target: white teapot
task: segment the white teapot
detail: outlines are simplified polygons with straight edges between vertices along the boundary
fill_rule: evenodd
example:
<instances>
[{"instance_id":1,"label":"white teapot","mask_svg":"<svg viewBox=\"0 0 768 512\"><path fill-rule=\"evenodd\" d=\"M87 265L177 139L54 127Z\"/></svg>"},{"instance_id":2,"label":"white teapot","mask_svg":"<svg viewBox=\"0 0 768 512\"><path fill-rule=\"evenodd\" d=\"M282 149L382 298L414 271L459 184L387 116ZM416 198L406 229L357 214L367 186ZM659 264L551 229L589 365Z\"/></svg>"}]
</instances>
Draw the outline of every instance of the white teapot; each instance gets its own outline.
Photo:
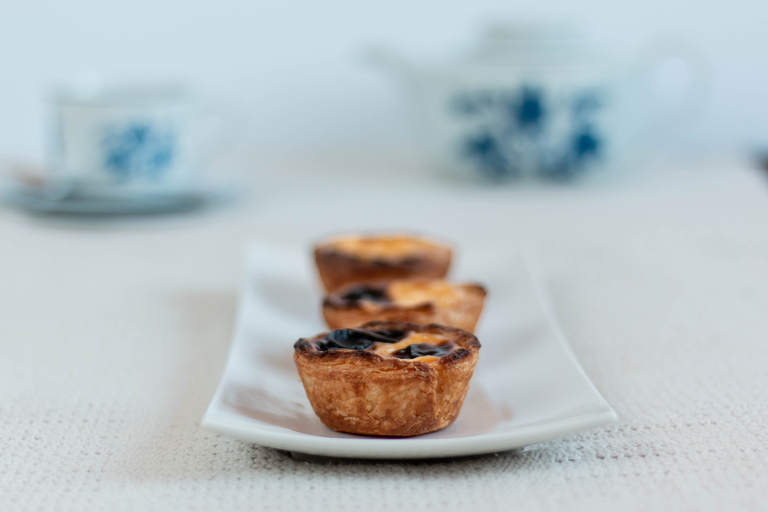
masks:
<instances>
[{"instance_id":1,"label":"white teapot","mask_svg":"<svg viewBox=\"0 0 768 512\"><path fill-rule=\"evenodd\" d=\"M414 107L424 122L427 156L432 167L453 175L482 177L496 180L523 177L567 180L582 176L593 170L619 168L626 164L642 130L666 108L654 98L650 82L652 70L674 56L668 51L634 67L622 66L607 58L601 48L574 30L552 25L503 25L489 29L474 48L459 59L443 65L417 65L389 50L372 50L371 57L404 80L413 92ZM693 81L693 64L678 57L674 61L686 68L688 87ZM689 108L694 95L688 94L679 102Z\"/></svg>"}]
</instances>

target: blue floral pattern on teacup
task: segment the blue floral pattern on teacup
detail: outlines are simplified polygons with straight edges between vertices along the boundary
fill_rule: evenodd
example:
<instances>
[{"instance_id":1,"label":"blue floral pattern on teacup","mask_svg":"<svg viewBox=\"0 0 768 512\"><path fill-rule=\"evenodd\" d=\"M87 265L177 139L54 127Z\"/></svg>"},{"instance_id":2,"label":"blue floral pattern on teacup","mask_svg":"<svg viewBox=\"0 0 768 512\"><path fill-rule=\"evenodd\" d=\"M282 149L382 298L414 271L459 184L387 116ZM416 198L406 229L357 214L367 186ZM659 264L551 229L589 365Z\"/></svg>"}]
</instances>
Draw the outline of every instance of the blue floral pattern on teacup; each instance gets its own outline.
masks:
<instances>
[{"instance_id":1,"label":"blue floral pattern on teacup","mask_svg":"<svg viewBox=\"0 0 768 512\"><path fill-rule=\"evenodd\" d=\"M516 177L529 172L551 179L571 179L581 174L602 157L605 138L598 127L599 114L604 102L599 90L586 90L566 98L548 97L543 87L525 85L516 90L492 91L465 91L453 97L451 102L452 110L465 127L459 141L459 153L479 174L496 179Z\"/></svg>"},{"instance_id":2,"label":"blue floral pattern on teacup","mask_svg":"<svg viewBox=\"0 0 768 512\"><path fill-rule=\"evenodd\" d=\"M106 134L102 141L102 147L104 154L104 166L114 177L123 182L139 178L146 178L154 180L160 180L173 163L176 151L177 133L171 128L158 126L150 122L135 122L123 125L110 126L105 129Z\"/></svg>"}]
</instances>

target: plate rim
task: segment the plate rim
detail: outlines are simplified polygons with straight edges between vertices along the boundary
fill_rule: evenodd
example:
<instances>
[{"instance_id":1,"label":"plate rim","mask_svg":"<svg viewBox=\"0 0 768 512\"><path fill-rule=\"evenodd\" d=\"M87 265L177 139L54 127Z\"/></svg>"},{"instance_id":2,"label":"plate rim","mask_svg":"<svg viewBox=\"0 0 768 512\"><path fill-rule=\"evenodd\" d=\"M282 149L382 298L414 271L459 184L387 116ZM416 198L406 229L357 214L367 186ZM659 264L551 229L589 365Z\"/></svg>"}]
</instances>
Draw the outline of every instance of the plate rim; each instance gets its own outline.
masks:
<instances>
[{"instance_id":1,"label":"plate rim","mask_svg":"<svg viewBox=\"0 0 768 512\"><path fill-rule=\"evenodd\" d=\"M493 433L486 433L457 438L426 439L417 437L399 438L379 438L363 436L359 438L335 438L295 432L271 432L263 430L255 430L243 420L230 419L224 420L204 416L202 426L212 431L271 448L314 455L363 459L419 459L479 455L509 451L611 423L616 420L616 414L608 405L603 410L587 413L580 416L550 422L544 425L517 427L513 430ZM254 435L243 434L245 431Z\"/></svg>"}]
</instances>

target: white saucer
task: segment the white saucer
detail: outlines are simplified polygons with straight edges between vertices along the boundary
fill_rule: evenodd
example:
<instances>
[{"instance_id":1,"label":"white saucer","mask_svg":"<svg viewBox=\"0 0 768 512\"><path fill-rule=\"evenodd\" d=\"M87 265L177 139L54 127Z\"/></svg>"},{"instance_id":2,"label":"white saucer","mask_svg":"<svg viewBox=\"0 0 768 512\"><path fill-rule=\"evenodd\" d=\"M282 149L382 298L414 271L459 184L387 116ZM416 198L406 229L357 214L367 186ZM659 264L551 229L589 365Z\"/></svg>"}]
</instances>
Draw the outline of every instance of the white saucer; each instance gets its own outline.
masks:
<instances>
[{"instance_id":1,"label":"white saucer","mask_svg":"<svg viewBox=\"0 0 768 512\"><path fill-rule=\"evenodd\" d=\"M124 215L178 212L189 211L230 201L235 197L235 188L218 185L202 184L166 192L146 193L112 192L108 193L83 190L72 187L55 187L35 185L12 179L4 179L0 184L0 199L7 204L32 213L49 214L92 215Z\"/></svg>"},{"instance_id":2,"label":"white saucer","mask_svg":"<svg viewBox=\"0 0 768 512\"><path fill-rule=\"evenodd\" d=\"M356 458L391 459L434 458L480 454L509 450L552 439L613 422L617 416L583 372L554 319L541 283L520 255L490 251L474 253L463 252L456 279L479 281L488 287L489 296L477 335L482 345L479 362L462 410L454 424L441 431L410 438L383 438L345 434L326 428L312 411L293 363L293 341L327 330L319 319L321 296L308 248L284 248L258 243L249 254L249 274L241 300L239 316L227 366L218 389L203 418L203 426L221 434L270 447L314 455Z\"/></svg>"}]
</instances>

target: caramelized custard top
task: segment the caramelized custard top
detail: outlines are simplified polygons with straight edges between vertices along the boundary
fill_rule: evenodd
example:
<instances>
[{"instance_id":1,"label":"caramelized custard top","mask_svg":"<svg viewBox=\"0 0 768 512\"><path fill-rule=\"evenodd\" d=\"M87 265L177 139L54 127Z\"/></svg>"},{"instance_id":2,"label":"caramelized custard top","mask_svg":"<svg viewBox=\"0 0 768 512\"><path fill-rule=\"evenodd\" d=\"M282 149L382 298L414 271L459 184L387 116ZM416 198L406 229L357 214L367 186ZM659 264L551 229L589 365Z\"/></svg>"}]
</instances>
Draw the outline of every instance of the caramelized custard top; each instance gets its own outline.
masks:
<instances>
[{"instance_id":1,"label":"caramelized custard top","mask_svg":"<svg viewBox=\"0 0 768 512\"><path fill-rule=\"evenodd\" d=\"M441 357L450 353L457 346L444 336L437 334L397 330L378 330L338 329L329 332L325 338L316 342L317 348L322 351L333 349L362 350L369 350L386 357L395 357L401 359L414 359L429 363L436 361Z\"/></svg>"},{"instance_id":2,"label":"caramelized custard top","mask_svg":"<svg viewBox=\"0 0 768 512\"><path fill-rule=\"evenodd\" d=\"M348 237L335 240L329 246L340 252L350 254L363 259L377 260L398 259L414 255L424 248L432 246L429 242L411 237L400 235L394 235L390 236L368 237Z\"/></svg>"},{"instance_id":3,"label":"caramelized custard top","mask_svg":"<svg viewBox=\"0 0 768 512\"><path fill-rule=\"evenodd\" d=\"M389 283L388 292L392 301L404 307L411 307L426 303L433 303L439 306L449 306L462 299L460 288L461 285L454 284L441 280L434 280L417 279L413 280L396 280Z\"/></svg>"}]
</instances>

